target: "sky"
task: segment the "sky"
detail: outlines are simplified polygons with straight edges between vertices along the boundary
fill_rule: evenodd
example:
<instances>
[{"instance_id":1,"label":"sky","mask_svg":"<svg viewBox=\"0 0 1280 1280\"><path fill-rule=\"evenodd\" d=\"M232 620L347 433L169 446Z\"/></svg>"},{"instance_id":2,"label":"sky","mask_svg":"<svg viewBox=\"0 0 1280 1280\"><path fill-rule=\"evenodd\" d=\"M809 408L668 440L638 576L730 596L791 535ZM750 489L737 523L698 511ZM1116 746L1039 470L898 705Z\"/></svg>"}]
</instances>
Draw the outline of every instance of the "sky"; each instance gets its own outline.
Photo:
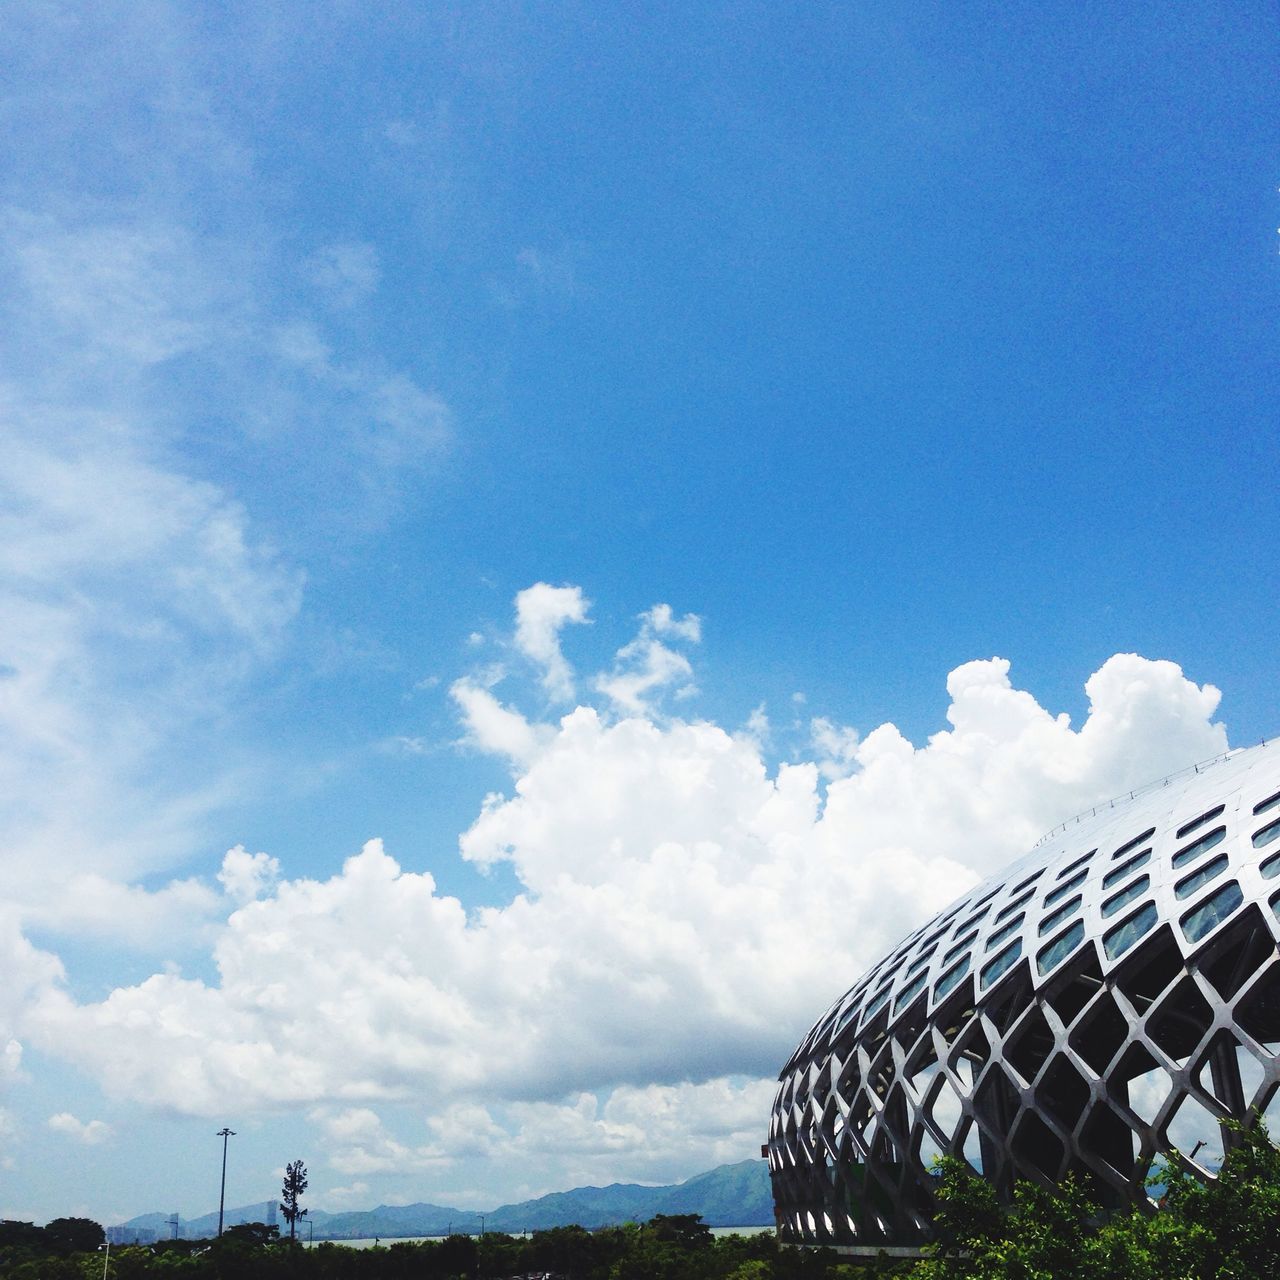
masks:
<instances>
[{"instance_id":1,"label":"sky","mask_svg":"<svg viewBox=\"0 0 1280 1280\"><path fill-rule=\"evenodd\" d=\"M1278 21L1274 5L658 4L16 3L5 6L0 128L0 1216L34 1219L216 1209L224 1124L229 1205L274 1197L287 1161L307 1162L312 1206L331 1210L424 1200L479 1209L589 1182L669 1182L760 1152L777 1071L814 1020L900 937L1071 814L1174 769L1280 732L1277 638Z\"/></svg>"}]
</instances>

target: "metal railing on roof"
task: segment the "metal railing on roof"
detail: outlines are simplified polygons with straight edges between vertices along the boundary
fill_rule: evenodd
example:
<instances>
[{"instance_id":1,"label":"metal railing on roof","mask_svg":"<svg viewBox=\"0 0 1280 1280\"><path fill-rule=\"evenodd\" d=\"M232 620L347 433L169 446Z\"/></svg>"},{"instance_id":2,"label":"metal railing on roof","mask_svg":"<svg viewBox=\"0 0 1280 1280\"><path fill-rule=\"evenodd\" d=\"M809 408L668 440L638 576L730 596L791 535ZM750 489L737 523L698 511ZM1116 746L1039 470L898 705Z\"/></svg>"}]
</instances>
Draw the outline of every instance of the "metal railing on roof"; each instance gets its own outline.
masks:
<instances>
[{"instance_id":1,"label":"metal railing on roof","mask_svg":"<svg viewBox=\"0 0 1280 1280\"><path fill-rule=\"evenodd\" d=\"M1121 794L1077 814L1060 823L1038 839L1032 849L1037 849L1073 826L1124 803L1160 789L1181 778L1203 772L1210 767L1254 747L1236 747L1169 774L1150 783ZM1253 746L1266 748L1274 745L1276 741L1263 738Z\"/></svg>"}]
</instances>

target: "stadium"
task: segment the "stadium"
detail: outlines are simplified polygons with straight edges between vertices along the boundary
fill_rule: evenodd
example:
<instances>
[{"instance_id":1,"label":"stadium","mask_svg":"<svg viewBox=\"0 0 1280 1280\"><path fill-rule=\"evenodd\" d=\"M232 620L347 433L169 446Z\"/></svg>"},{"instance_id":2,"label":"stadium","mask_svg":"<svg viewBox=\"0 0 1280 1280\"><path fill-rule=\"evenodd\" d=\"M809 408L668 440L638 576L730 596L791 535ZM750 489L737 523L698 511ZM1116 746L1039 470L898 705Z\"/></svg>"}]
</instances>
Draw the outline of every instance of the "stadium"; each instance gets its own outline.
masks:
<instances>
[{"instance_id":1,"label":"stadium","mask_svg":"<svg viewBox=\"0 0 1280 1280\"><path fill-rule=\"evenodd\" d=\"M1073 1171L1106 1208L1148 1203L1147 1174L1164 1158L1200 1178L1212 1178L1233 1135L1226 1122L1280 1106L1280 745L1265 744L1230 753L1072 819L998 877L988 880L911 934L823 1014L783 1068L770 1123L768 1154L779 1232L793 1242L858 1245L919 1243L929 1239L937 1156L963 1157L1008 1199L1019 1178L1053 1185Z\"/></svg>"}]
</instances>

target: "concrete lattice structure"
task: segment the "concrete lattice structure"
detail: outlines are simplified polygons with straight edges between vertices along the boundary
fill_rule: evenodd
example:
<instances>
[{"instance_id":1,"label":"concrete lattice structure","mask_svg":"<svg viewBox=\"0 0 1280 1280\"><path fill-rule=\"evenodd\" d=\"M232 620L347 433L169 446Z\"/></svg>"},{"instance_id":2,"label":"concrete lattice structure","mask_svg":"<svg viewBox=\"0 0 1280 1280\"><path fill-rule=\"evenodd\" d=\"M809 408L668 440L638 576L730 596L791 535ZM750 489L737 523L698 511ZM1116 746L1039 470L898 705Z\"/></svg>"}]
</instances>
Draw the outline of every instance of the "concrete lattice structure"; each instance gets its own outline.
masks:
<instances>
[{"instance_id":1,"label":"concrete lattice structure","mask_svg":"<svg viewBox=\"0 0 1280 1280\"><path fill-rule=\"evenodd\" d=\"M1008 1196L1017 1177L1052 1184L1074 1170L1106 1206L1144 1202L1151 1163L1166 1153L1195 1176L1211 1177L1232 1134L1220 1122L1280 1106L1280 743L1233 752L1070 821L999 877L986 881L906 939L828 1010L805 1038L780 1075L768 1147L779 1228L786 1239L826 1243L911 1243L928 1238L934 1179L928 1167L943 1152L965 1158Z\"/></svg>"}]
</instances>

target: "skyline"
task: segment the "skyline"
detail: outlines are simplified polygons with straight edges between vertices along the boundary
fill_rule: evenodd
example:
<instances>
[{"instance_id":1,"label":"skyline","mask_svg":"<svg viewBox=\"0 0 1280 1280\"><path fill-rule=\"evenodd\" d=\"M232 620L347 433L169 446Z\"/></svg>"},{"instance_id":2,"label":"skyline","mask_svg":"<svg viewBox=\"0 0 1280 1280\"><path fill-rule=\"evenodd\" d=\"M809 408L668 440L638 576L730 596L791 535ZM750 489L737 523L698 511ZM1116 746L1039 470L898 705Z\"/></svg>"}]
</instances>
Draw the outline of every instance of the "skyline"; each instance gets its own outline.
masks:
<instances>
[{"instance_id":1,"label":"skyline","mask_svg":"<svg viewBox=\"0 0 1280 1280\"><path fill-rule=\"evenodd\" d=\"M226 1203L265 1200L300 1156L318 1209L428 1200L473 1208L601 1181L672 1181L759 1152L779 1070L802 1030L896 940L1075 812L1222 750L1280 733L1276 654L1277 294L1276 15L1259 4L1177 14L1139 7L1096 23L1067 5L1016 5L981 19L943 7L706 5L626 15L576 5L440 6L412 14L145 2L15 6L7 22L0 211L0 777L4 784L0 967L0 1217L122 1220L160 1205L203 1214L216 1187L217 1127L233 1127Z\"/></svg>"}]
</instances>

